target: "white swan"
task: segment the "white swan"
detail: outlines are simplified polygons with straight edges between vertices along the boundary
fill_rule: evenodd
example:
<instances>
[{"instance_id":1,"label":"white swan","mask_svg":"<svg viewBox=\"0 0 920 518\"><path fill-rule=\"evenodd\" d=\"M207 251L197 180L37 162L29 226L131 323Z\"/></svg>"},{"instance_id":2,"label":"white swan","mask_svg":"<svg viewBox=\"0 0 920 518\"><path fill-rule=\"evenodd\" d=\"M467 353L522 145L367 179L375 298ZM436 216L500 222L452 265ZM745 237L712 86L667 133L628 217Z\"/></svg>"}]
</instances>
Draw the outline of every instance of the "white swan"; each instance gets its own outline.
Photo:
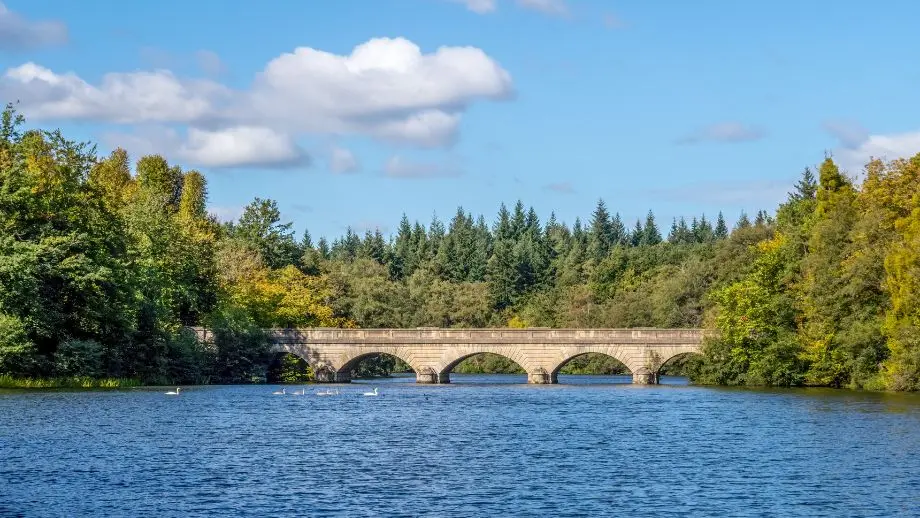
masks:
<instances>
[{"instance_id":1,"label":"white swan","mask_svg":"<svg viewBox=\"0 0 920 518\"><path fill-rule=\"evenodd\" d=\"M378 388L375 387L373 391L374 392L366 392L362 395L367 396L378 396Z\"/></svg>"},{"instance_id":2,"label":"white swan","mask_svg":"<svg viewBox=\"0 0 920 518\"><path fill-rule=\"evenodd\" d=\"M299 393L296 392L296 391L291 394L291 395L300 396L305 395L305 389L301 389L303 390Z\"/></svg>"},{"instance_id":3,"label":"white swan","mask_svg":"<svg viewBox=\"0 0 920 518\"><path fill-rule=\"evenodd\" d=\"M179 395L181 388L179 387L177 387L176 391L172 392L167 392L163 394L167 395Z\"/></svg>"},{"instance_id":4,"label":"white swan","mask_svg":"<svg viewBox=\"0 0 920 518\"><path fill-rule=\"evenodd\" d=\"M317 396L328 396L339 395L339 393L338 389L335 389L334 393L331 389L326 389L325 391L321 391L316 393Z\"/></svg>"},{"instance_id":5,"label":"white swan","mask_svg":"<svg viewBox=\"0 0 920 518\"><path fill-rule=\"evenodd\" d=\"M281 391L276 391L271 394L275 395L285 395L286 393L286 389L283 388Z\"/></svg>"}]
</instances>

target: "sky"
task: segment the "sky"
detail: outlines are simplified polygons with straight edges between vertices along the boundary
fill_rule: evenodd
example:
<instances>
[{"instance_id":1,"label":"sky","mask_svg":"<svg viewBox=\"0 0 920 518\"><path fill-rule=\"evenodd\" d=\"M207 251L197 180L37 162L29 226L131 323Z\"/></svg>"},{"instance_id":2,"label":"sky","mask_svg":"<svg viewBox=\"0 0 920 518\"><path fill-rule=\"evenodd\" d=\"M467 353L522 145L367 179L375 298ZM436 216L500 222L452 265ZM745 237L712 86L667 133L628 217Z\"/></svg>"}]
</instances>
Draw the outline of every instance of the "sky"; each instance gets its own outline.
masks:
<instances>
[{"instance_id":1,"label":"sky","mask_svg":"<svg viewBox=\"0 0 920 518\"><path fill-rule=\"evenodd\" d=\"M532 205L544 220L553 212L560 221L588 220L599 198L630 223L652 210L665 230L674 217L723 214L730 223L743 211L774 210L807 166L815 167L828 153L855 177L870 157L892 159L920 153L920 43L915 36L920 2L905 0L810 2L793 1L675 0L405 0L265 1L220 0L124 2L114 9L111 0L4 0L0 7L0 101L17 102L30 127L61 128L69 138L96 142L103 155L120 146L134 158L153 153L208 177L209 209L221 219L236 218L254 197L272 198L297 230L334 239L350 227L360 233L375 228L393 235L403 213L413 220L450 219L459 207L493 221L500 203Z\"/></svg>"}]
</instances>

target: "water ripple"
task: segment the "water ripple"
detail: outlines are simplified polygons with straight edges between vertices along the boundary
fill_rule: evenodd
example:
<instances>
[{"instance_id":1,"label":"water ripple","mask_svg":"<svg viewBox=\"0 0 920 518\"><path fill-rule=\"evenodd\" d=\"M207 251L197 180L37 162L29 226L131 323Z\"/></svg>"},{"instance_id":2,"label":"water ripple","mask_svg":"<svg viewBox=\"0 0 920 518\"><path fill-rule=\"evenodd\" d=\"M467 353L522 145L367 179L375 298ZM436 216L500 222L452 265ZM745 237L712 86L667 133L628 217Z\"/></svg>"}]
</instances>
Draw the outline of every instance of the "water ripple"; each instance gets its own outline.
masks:
<instances>
[{"instance_id":1,"label":"water ripple","mask_svg":"<svg viewBox=\"0 0 920 518\"><path fill-rule=\"evenodd\" d=\"M271 396L272 387L194 387L177 398L164 397L158 388L108 392L7 392L0 395L0 515L18 516L392 516L590 516L671 514L685 516L880 516L920 515L920 397L819 390L727 390L674 385L643 387L611 383L611 377L561 377L562 386L528 386L523 377L456 376L449 386L419 386L402 379L339 386L339 397L315 397L316 387L308 387L306 396ZM360 396L371 386L381 386L381 397Z\"/></svg>"}]
</instances>

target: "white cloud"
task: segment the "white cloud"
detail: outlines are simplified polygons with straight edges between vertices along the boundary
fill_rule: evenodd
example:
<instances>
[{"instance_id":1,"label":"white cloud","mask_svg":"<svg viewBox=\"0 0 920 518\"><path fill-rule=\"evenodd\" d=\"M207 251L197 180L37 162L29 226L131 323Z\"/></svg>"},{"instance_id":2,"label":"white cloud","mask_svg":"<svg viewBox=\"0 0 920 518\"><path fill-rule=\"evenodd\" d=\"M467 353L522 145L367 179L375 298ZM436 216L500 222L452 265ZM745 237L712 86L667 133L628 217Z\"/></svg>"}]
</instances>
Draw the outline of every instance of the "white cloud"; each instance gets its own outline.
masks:
<instances>
[{"instance_id":1,"label":"white cloud","mask_svg":"<svg viewBox=\"0 0 920 518\"><path fill-rule=\"evenodd\" d=\"M111 73L105 75L98 86L91 85L72 73L58 74L44 67L30 62L7 70L0 84L0 90L5 98L19 98L25 115L38 119L56 119L98 121L126 124L157 122L195 122L216 116L220 105L230 99L230 90L214 82L199 80L182 81L168 71L158 70L153 72Z\"/></svg>"},{"instance_id":2,"label":"white cloud","mask_svg":"<svg viewBox=\"0 0 920 518\"><path fill-rule=\"evenodd\" d=\"M183 134L171 128L159 126L143 126L130 133L106 133L102 140L111 147L121 146L135 156L150 154L161 154L171 161L179 161L191 166L215 168L253 167L257 166L278 168L309 165L310 157L294 143L290 137L267 128L243 126L214 130L190 128Z\"/></svg>"},{"instance_id":3,"label":"white cloud","mask_svg":"<svg viewBox=\"0 0 920 518\"><path fill-rule=\"evenodd\" d=\"M413 179L447 177L453 177L460 176L463 172L454 164L448 163L426 162L418 162L407 159L399 155L394 155L388 159L384 167L383 171L386 176L393 178Z\"/></svg>"},{"instance_id":4,"label":"white cloud","mask_svg":"<svg viewBox=\"0 0 920 518\"><path fill-rule=\"evenodd\" d=\"M564 0L516 0L517 5L523 8L538 11L546 14L558 16L564 16L569 14L569 10L568 6Z\"/></svg>"},{"instance_id":5,"label":"white cloud","mask_svg":"<svg viewBox=\"0 0 920 518\"><path fill-rule=\"evenodd\" d=\"M186 142L179 149L180 158L191 163L207 167L287 166L304 164L307 160L306 154L298 148L291 138L268 128L261 127L242 126L214 131L210 131L190 128Z\"/></svg>"},{"instance_id":6,"label":"white cloud","mask_svg":"<svg viewBox=\"0 0 920 518\"><path fill-rule=\"evenodd\" d=\"M351 151L345 148L337 147L333 147L330 153L329 162L329 166L330 170L336 173L350 173L360 171L360 165L357 159Z\"/></svg>"},{"instance_id":7,"label":"white cloud","mask_svg":"<svg viewBox=\"0 0 920 518\"><path fill-rule=\"evenodd\" d=\"M872 159L891 160L902 158L909 158L920 152L920 131L889 134L872 134L863 126L857 122L852 120L835 119L826 121L822 125L824 130L839 141L840 146L834 151L834 159L845 170L851 173L857 174L863 171L865 165Z\"/></svg>"},{"instance_id":8,"label":"white cloud","mask_svg":"<svg viewBox=\"0 0 920 518\"><path fill-rule=\"evenodd\" d=\"M900 158L909 158L920 152L920 131L886 135L869 135L863 141L849 147L844 147L837 152L835 158L844 169L854 173L862 170L866 163L873 159L892 160Z\"/></svg>"},{"instance_id":9,"label":"white cloud","mask_svg":"<svg viewBox=\"0 0 920 518\"><path fill-rule=\"evenodd\" d=\"M249 89L235 90L211 80L183 80L167 70L106 74L98 84L90 84L72 72L58 73L31 62L7 70L0 82L0 97L20 99L23 113L30 118L43 119L100 121L121 124L188 124L188 136L199 140L183 144L186 153L230 166L230 159L220 160L204 152L221 141L241 145L245 138L262 139L268 134L250 128L262 128L292 140L295 135L364 135L387 141L424 147L447 146L456 139L463 113L471 103L484 99L505 100L513 96L512 76L482 50L472 47L442 47L425 55L416 44L402 38L376 38L355 47L349 55L338 55L302 46L270 61L254 79ZM233 155L242 165L263 162L274 163L292 149L266 149L267 160L257 160L251 148Z\"/></svg>"},{"instance_id":10,"label":"white cloud","mask_svg":"<svg viewBox=\"0 0 920 518\"><path fill-rule=\"evenodd\" d=\"M484 14L494 12L496 9L496 0L450 0L456 3L464 4L470 11L480 14Z\"/></svg>"},{"instance_id":11,"label":"white cloud","mask_svg":"<svg viewBox=\"0 0 920 518\"><path fill-rule=\"evenodd\" d=\"M764 137L765 133L763 129L753 126L747 125L737 122L721 122L701 128L677 140L679 144L695 144L708 141L719 142L742 142L758 140Z\"/></svg>"},{"instance_id":12,"label":"white cloud","mask_svg":"<svg viewBox=\"0 0 920 518\"><path fill-rule=\"evenodd\" d=\"M57 21L30 21L10 10L0 1L0 50L26 50L41 47L65 44L68 39L68 30L64 23Z\"/></svg>"}]
</instances>

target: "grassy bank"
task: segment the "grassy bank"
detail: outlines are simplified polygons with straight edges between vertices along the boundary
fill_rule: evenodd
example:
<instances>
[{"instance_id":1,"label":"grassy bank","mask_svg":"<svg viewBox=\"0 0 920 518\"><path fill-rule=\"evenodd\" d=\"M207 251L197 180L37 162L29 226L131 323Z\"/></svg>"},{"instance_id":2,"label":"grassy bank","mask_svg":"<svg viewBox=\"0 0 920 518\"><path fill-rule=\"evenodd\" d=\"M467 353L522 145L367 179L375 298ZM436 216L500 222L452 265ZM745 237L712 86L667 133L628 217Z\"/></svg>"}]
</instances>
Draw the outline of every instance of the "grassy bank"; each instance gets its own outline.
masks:
<instances>
[{"instance_id":1,"label":"grassy bank","mask_svg":"<svg viewBox=\"0 0 920 518\"><path fill-rule=\"evenodd\" d=\"M120 378L63 377L41 378L20 378L7 375L0 375L0 389L41 389L64 388L101 389L108 389L136 387L142 385L140 381L134 379Z\"/></svg>"}]
</instances>

